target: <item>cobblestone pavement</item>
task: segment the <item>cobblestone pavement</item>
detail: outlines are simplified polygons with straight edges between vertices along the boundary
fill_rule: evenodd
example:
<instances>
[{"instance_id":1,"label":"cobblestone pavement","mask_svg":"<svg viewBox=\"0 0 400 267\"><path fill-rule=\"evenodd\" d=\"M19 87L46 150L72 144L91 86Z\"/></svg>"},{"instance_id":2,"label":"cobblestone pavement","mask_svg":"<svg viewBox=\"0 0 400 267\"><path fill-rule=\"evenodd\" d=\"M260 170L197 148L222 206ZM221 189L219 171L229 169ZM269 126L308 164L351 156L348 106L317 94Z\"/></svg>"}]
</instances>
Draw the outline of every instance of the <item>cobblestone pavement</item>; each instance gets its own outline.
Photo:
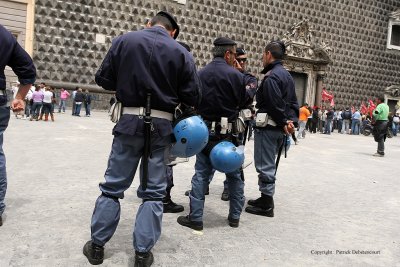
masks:
<instances>
[{"instance_id":1,"label":"cobblestone pavement","mask_svg":"<svg viewBox=\"0 0 400 267\"><path fill-rule=\"evenodd\" d=\"M165 214L163 222L163 230L161 238L153 250L155 257L154 266L400 266L400 185L399 181L400 137L388 139L386 143L386 156L382 158L371 157L377 147L372 137L343 135L335 133L329 136L320 134L308 135L296 146L291 146L287 159L282 159L278 173L274 219L243 213L239 228L234 229L227 226L228 203L220 200L224 176L218 173L210 187L210 194L206 199L204 231L198 232L179 226L175 219L181 214ZM11 118L9 127L6 131L4 149L7 157L9 186L6 198L7 209L4 215L4 224L0 229L0 266L90 266L82 253L83 244L90 238L90 221L95 201L99 193L97 185L102 181L112 140L111 131L113 125L104 112L93 112L93 117L73 117L69 114L56 114L56 122L33 122ZM121 203L122 211L120 224L114 236L106 246L104 266L133 266L132 231L136 211L141 201L136 196L137 178ZM185 215L188 210L188 198L183 194L189 188L193 170L194 158L190 162L179 165L175 168L175 186L173 190L173 200L185 206ZM256 173L253 164L245 170L246 181L245 194L248 200L259 196ZM247 155L251 157L253 141L249 141ZM372 251L380 254L360 254L366 251Z\"/></svg>"}]
</instances>

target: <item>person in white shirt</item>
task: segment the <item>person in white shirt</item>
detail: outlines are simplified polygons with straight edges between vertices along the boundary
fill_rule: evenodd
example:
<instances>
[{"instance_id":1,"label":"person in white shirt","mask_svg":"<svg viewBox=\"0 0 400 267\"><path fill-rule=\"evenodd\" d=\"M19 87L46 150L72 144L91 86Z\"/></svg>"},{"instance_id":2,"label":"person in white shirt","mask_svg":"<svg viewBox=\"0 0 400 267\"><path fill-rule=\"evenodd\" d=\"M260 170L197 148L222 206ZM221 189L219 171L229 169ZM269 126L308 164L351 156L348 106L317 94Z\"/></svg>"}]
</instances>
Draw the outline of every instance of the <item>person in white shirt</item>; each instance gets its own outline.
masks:
<instances>
[{"instance_id":1,"label":"person in white shirt","mask_svg":"<svg viewBox=\"0 0 400 267\"><path fill-rule=\"evenodd\" d=\"M45 115L45 120L43 121L48 121L48 117L50 113L51 119L54 123L54 116L52 106L53 94L50 89L50 87L46 87L45 90L43 100L43 112Z\"/></svg>"}]
</instances>

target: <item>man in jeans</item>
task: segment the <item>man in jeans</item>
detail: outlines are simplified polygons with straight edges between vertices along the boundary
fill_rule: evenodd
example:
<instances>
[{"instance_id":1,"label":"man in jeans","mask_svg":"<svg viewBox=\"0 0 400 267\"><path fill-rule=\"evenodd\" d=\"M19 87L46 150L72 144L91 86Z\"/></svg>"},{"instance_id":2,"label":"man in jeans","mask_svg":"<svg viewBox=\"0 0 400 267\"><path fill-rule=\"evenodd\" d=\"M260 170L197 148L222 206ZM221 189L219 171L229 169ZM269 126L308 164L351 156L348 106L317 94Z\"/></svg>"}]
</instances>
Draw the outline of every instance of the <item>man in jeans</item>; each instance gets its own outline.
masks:
<instances>
[{"instance_id":1,"label":"man in jeans","mask_svg":"<svg viewBox=\"0 0 400 267\"><path fill-rule=\"evenodd\" d=\"M352 112L351 112L349 107L346 107L345 111L342 112L343 125L342 129L342 133L346 132L346 134L350 134L349 133L350 122L352 117Z\"/></svg>"},{"instance_id":2,"label":"man in jeans","mask_svg":"<svg viewBox=\"0 0 400 267\"><path fill-rule=\"evenodd\" d=\"M305 104L300 108L299 115L299 129L297 137L297 139L300 139L305 138L305 129L307 122L308 118L311 114L308 108L308 104L307 103L303 103Z\"/></svg>"},{"instance_id":3,"label":"man in jeans","mask_svg":"<svg viewBox=\"0 0 400 267\"><path fill-rule=\"evenodd\" d=\"M384 103L384 97L379 97L377 100L377 106L376 108L373 112L373 117L375 122L374 125L373 131L374 139L378 144L377 151L373 156L380 157L384 157L384 143L386 139L387 127L388 121L389 107L388 105Z\"/></svg>"},{"instance_id":4,"label":"man in jeans","mask_svg":"<svg viewBox=\"0 0 400 267\"><path fill-rule=\"evenodd\" d=\"M352 135L359 135L359 132L361 120L361 115L359 111L360 110L356 110L352 116L352 122L351 131Z\"/></svg>"},{"instance_id":5,"label":"man in jeans","mask_svg":"<svg viewBox=\"0 0 400 267\"><path fill-rule=\"evenodd\" d=\"M60 94L60 98L59 111L58 111L60 114L62 109L63 113L65 113L66 103L67 100L70 95L70 93L66 90L63 88L61 88Z\"/></svg>"},{"instance_id":6,"label":"man in jeans","mask_svg":"<svg viewBox=\"0 0 400 267\"><path fill-rule=\"evenodd\" d=\"M2 145L3 147L3 134L6 129L7 128L10 116L10 108L7 104L7 97L5 92L6 86L6 81L4 71L6 65L10 66L18 77L20 84L20 86L11 105L11 110L18 111L24 110L25 104L24 100L26 95L34 82L36 77L36 70L30 57L18 43L13 35L0 24L0 106L0 227L3 223L2 216L5 209L4 201L7 187L6 160Z\"/></svg>"}]
</instances>

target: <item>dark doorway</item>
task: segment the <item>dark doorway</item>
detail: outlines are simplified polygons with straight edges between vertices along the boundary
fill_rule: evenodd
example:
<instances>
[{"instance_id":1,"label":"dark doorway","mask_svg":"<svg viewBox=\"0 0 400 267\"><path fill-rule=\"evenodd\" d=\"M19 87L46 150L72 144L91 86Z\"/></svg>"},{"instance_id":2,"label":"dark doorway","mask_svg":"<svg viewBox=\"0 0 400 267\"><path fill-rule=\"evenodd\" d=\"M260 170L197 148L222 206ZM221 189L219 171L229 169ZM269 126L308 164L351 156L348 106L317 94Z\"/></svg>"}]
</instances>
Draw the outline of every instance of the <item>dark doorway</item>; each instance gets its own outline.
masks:
<instances>
[{"instance_id":1,"label":"dark doorway","mask_svg":"<svg viewBox=\"0 0 400 267\"><path fill-rule=\"evenodd\" d=\"M396 108L395 107L398 101L396 100L394 100L388 99L387 105L389 106L389 112L392 112L394 115L394 113L396 110Z\"/></svg>"},{"instance_id":2,"label":"dark doorway","mask_svg":"<svg viewBox=\"0 0 400 267\"><path fill-rule=\"evenodd\" d=\"M290 72L294 80L295 84L295 89L298 102L300 106L305 102L305 94L307 87L307 82L308 78L307 74L294 72Z\"/></svg>"}]
</instances>

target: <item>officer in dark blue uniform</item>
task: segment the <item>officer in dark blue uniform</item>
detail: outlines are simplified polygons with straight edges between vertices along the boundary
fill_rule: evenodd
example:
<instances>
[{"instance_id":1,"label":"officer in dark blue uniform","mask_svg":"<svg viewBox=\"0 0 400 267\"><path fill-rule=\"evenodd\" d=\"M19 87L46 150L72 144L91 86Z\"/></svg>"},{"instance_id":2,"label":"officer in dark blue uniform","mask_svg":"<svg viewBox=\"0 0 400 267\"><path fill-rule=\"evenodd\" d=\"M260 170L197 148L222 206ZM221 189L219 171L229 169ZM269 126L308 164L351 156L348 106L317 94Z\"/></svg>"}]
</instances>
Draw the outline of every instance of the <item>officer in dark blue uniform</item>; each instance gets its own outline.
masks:
<instances>
[{"instance_id":1,"label":"officer in dark blue uniform","mask_svg":"<svg viewBox=\"0 0 400 267\"><path fill-rule=\"evenodd\" d=\"M20 111L25 108L25 104L24 100L26 95L35 81L36 75L36 70L32 60L30 57L18 43L14 36L1 25L0 26L0 226L3 224L2 215L5 209L4 201L7 187L6 162L5 155L3 149L3 134L7 127L10 117L10 108L7 104L6 85L6 78L4 72L6 66L10 66L18 77L20 84L20 86L15 98L11 104L11 108L15 111Z\"/></svg>"},{"instance_id":2,"label":"officer in dark blue uniform","mask_svg":"<svg viewBox=\"0 0 400 267\"><path fill-rule=\"evenodd\" d=\"M267 45L263 54L263 62L264 68L262 72L265 76L256 94L257 107L256 127L254 135L254 160L259 179L259 189L261 192L261 197L255 200L249 200L245 211L253 214L271 217L274 217L274 206L273 197L275 190L275 182L276 166L275 159L279 150L284 144L285 135L289 136L293 132L298 121L299 113L299 107L296 96L294 82L289 72L283 67L282 62L285 52L285 46L283 42L277 41L273 41Z\"/></svg>"},{"instance_id":3,"label":"officer in dark blue uniform","mask_svg":"<svg viewBox=\"0 0 400 267\"><path fill-rule=\"evenodd\" d=\"M200 98L200 84L197 74L194 59L185 49L174 40L178 36L179 30L178 24L172 16L166 12L159 12L148 24L147 28L134 32L130 32L114 39L112 45L96 75L96 83L108 90L116 90L117 101L121 102L123 107L121 117L113 130L114 139L105 174L105 182L100 184L101 194L96 202L91 224L91 240L84 245L83 252L91 264L102 264L104 256L104 246L114 234L120 218L120 208L119 199L124 198L124 191L129 188L135 175L141 159L140 174L141 183L136 193L143 201L138 210L136 218L133 236L133 245L136 252L135 259L135 266L150 266L153 261L153 255L150 251L160 237L163 212L163 204L162 200L165 195L167 182L165 173L166 169L164 158L165 151L171 143L173 113L176 106L181 103L191 106L196 106ZM146 156L146 143L150 145L150 153ZM144 162L148 161L148 167Z\"/></svg>"},{"instance_id":4,"label":"officer in dark blue uniform","mask_svg":"<svg viewBox=\"0 0 400 267\"><path fill-rule=\"evenodd\" d=\"M258 81L256 77L247 71L247 54L245 48L238 47L236 50L236 57L235 68L244 74L245 78L246 90L247 95L248 103L246 103L247 108L252 105L253 101L258 85ZM226 178L224 181L224 188L221 196L221 200L225 201L229 201L229 195L228 182ZM244 133L239 134L239 141L245 145L245 139L250 126L249 121L245 121L247 129ZM244 175L243 171L242 173L243 177Z\"/></svg>"},{"instance_id":5,"label":"officer in dark blue uniform","mask_svg":"<svg viewBox=\"0 0 400 267\"><path fill-rule=\"evenodd\" d=\"M167 182L166 195L163 199L163 212L166 213L178 213L184 211L184 207L172 201L171 195L171 191L174 186L173 179L173 167L171 166L167 166L166 169ZM189 46L185 43L180 41L177 42L181 45L189 52L191 51Z\"/></svg>"},{"instance_id":6,"label":"officer in dark blue uniform","mask_svg":"<svg viewBox=\"0 0 400 267\"><path fill-rule=\"evenodd\" d=\"M190 214L187 216L180 216L177 221L182 225L197 230L203 230L203 214L206 190L215 172L211 163L209 156L210 151L215 144L222 140L229 140L237 143L233 134L236 134L234 130L230 132L223 127L224 121L233 125L238 117L240 108L244 106L248 100L246 89L245 76L233 67L235 63L236 48L236 44L233 40L226 38L217 38L214 42L214 47L213 52L214 60L199 71L199 76L202 83L202 99L197 111L202 117L210 129L209 143L205 150L196 155L195 173L192 179L192 188L189 194L190 202ZM241 177L240 169L227 174L229 189L231 193L230 198L230 207L228 219L230 227L238 227L240 217L244 203L244 183Z\"/></svg>"}]
</instances>

